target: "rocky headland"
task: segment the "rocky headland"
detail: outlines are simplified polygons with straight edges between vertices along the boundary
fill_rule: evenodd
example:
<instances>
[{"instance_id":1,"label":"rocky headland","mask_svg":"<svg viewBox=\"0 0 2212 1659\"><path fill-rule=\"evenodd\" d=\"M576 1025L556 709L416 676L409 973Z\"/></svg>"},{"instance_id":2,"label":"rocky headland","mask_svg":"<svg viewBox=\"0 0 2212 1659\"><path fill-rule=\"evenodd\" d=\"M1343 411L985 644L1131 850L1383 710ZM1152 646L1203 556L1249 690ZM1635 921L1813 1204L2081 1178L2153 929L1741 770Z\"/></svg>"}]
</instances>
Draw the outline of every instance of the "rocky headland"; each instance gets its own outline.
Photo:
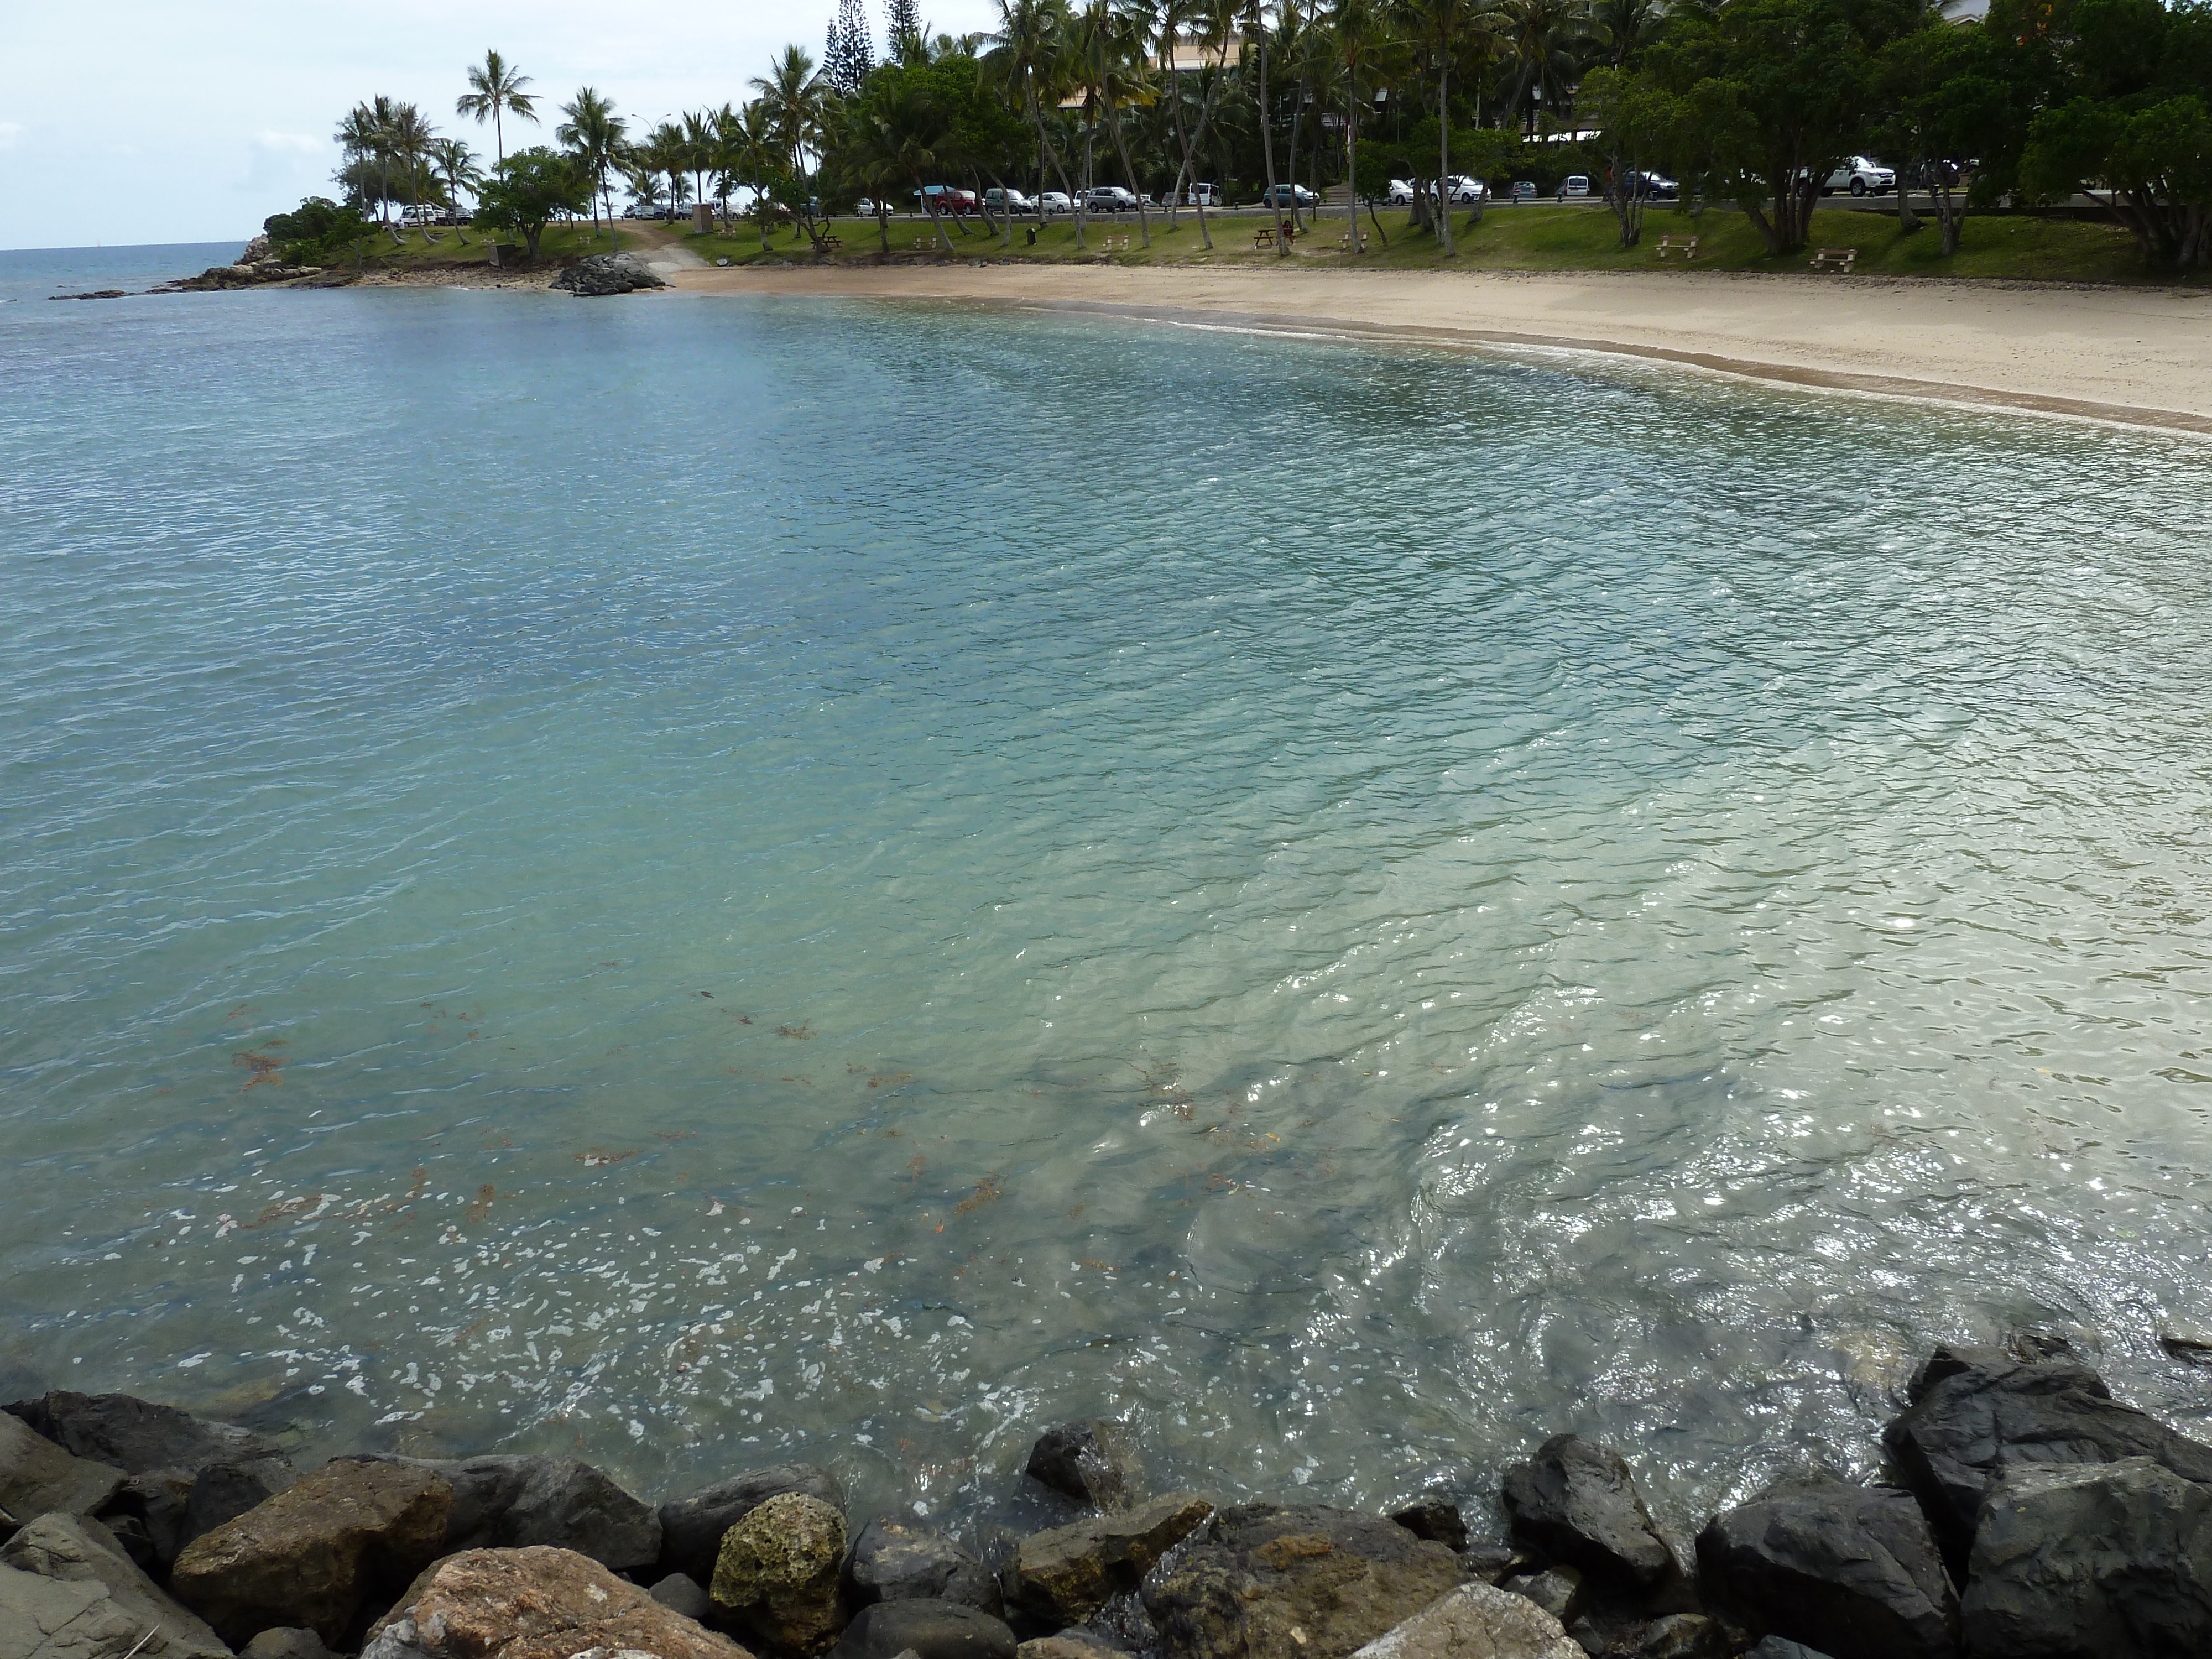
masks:
<instances>
[{"instance_id":1,"label":"rocky headland","mask_svg":"<svg viewBox=\"0 0 2212 1659\"><path fill-rule=\"evenodd\" d=\"M53 1392L0 1413L0 1659L2174 1659L2212 1653L2212 1449L2112 1398L2096 1373L2061 1341L2028 1337L2002 1346L1938 1348L1918 1370L1884 1440L1893 1485L1814 1478L1784 1482L1674 1539L1655 1523L1620 1450L1560 1434L1504 1471L1495 1510L1467 1514L1452 1492L1419 1493L1389 1514L1152 1490L1133 1437L1115 1422L1063 1424L1040 1435L1022 1479L1056 1496L1063 1522L986 1551L906 1516L854 1516L835 1475L809 1464L743 1470L652 1505L585 1462L538 1455L434 1460L363 1452L304 1469L262 1435L127 1395Z\"/></svg>"}]
</instances>

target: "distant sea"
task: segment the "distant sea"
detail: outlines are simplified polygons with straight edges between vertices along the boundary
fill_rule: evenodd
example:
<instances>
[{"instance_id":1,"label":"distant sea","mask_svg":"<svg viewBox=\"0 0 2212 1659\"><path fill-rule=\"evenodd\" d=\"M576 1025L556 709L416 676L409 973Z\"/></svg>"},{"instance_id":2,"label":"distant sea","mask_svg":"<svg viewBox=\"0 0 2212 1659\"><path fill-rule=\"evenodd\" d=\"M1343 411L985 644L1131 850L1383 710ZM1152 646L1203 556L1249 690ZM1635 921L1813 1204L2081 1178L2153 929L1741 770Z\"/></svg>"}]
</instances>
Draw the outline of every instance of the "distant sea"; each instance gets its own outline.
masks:
<instances>
[{"instance_id":1,"label":"distant sea","mask_svg":"<svg viewBox=\"0 0 2212 1659\"><path fill-rule=\"evenodd\" d=\"M2212 1380L2160 1352L2160 1324L2211 1325L2212 455L2147 434L1800 393L1555 355L1492 357L939 305L423 290L230 293L51 304L44 292L142 285L234 256L232 245L0 256L0 1385L131 1389L289 1431L312 1450L564 1449L652 1492L791 1455L832 1463L862 1504L1002 1520L1036 1427L1079 1413L1132 1415L1162 1480L1376 1504L1435 1482L1480 1500L1501 1462L1567 1427L1621 1443L1676 1524L1781 1471L1871 1468L1894 1391L1928 1343L2032 1324L2073 1330L2126 1396L2204 1433Z\"/></svg>"},{"instance_id":2,"label":"distant sea","mask_svg":"<svg viewBox=\"0 0 2212 1659\"><path fill-rule=\"evenodd\" d=\"M247 244L241 239L232 242L80 248L0 250L0 303L106 289L140 289L234 261Z\"/></svg>"}]
</instances>

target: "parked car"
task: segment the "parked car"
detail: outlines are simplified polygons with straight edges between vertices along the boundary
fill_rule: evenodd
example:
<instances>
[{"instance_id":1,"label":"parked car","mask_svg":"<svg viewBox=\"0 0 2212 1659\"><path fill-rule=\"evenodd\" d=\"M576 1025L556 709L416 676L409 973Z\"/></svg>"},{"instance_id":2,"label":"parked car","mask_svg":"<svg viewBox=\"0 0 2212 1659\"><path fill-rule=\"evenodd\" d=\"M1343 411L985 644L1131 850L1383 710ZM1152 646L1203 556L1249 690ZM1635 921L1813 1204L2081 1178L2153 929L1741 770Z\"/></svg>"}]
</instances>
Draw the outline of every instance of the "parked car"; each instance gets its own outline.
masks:
<instances>
[{"instance_id":1,"label":"parked car","mask_svg":"<svg viewBox=\"0 0 2212 1659\"><path fill-rule=\"evenodd\" d=\"M1018 190L994 187L985 191L983 199L986 206L994 210L1018 214L1034 213L1035 203Z\"/></svg>"},{"instance_id":2,"label":"parked car","mask_svg":"<svg viewBox=\"0 0 2212 1659\"><path fill-rule=\"evenodd\" d=\"M1576 174L1565 177L1558 186L1557 199L1563 203L1568 200L1588 198L1591 193L1590 180L1587 175Z\"/></svg>"},{"instance_id":3,"label":"parked car","mask_svg":"<svg viewBox=\"0 0 2212 1659\"><path fill-rule=\"evenodd\" d=\"M1260 205L1279 210L1293 207L1306 208L1317 205L1320 199L1316 193L1304 186L1292 184L1279 184L1262 192Z\"/></svg>"},{"instance_id":4,"label":"parked car","mask_svg":"<svg viewBox=\"0 0 2212 1659\"><path fill-rule=\"evenodd\" d=\"M1059 191L1041 191L1036 200L1037 207L1048 216L1073 214L1073 204L1068 195Z\"/></svg>"},{"instance_id":5,"label":"parked car","mask_svg":"<svg viewBox=\"0 0 2212 1659\"><path fill-rule=\"evenodd\" d=\"M1415 192L1413 184L1409 181L1399 179L1393 179L1389 181L1387 199L1389 205L1407 205L1413 202Z\"/></svg>"},{"instance_id":6,"label":"parked car","mask_svg":"<svg viewBox=\"0 0 2212 1659\"><path fill-rule=\"evenodd\" d=\"M1517 204L1533 200L1538 193L1533 180L1516 180L1510 188L1509 199Z\"/></svg>"},{"instance_id":7,"label":"parked car","mask_svg":"<svg viewBox=\"0 0 2212 1659\"><path fill-rule=\"evenodd\" d=\"M1628 189L1632 196L1644 199L1672 200L1679 198L1680 187L1677 181L1652 172L1638 171L1629 174L1627 179Z\"/></svg>"},{"instance_id":8,"label":"parked car","mask_svg":"<svg viewBox=\"0 0 2212 1659\"><path fill-rule=\"evenodd\" d=\"M1083 194L1084 209L1086 213L1115 213L1135 210L1139 205L1137 198L1124 187L1112 185L1100 185L1089 188Z\"/></svg>"},{"instance_id":9,"label":"parked car","mask_svg":"<svg viewBox=\"0 0 2212 1659\"><path fill-rule=\"evenodd\" d=\"M1482 182L1465 175L1459 175L1443 181L1437 187L1446 201L1455 204L1471 204L1484 201L1488 193L1486 185Z\"/></svg>"},{"instance_id":10,"label":"parked car","mask_svg":"<svg viewBox=\"0 0 2212 1659\"><path fill-rule=\"evenodd\" d=\"M979 204L974 193L963 188L939 185L926 185L914 194L924 210L960 216L977 211Z\"/></svg>"},{"instance_id":11,"label":"parked car","mask_svg":"<svg viewBox=\"0 0 2212 1659\"><path fill-rule=\"evenodd\" d=\"M1832 171L1822 188L1822 194L1826 195L1847 189L1854 197L1889 192L1896 189L1895 172L1863 155L1848 157L1845 165Z\"/></svg>"},{"instance_id":12,"label":"parked car","mask_svg":"<svg viewBox=\"0 0 2212 1659\"><path fill-rule=\"evenodd\" d=\"M854 211L856 215L863 216L874 216L877 212L877 205L873 200L867 197L860 197L854 204Z\"/></svg>"},{"instance_id":13,"label":"parked car","mask_svg":"<svg viewBox=\"0 0 2212 1659\"><path fill-rule=\"evenodd\" d=\"M1211 182L1193 183L1187 191L1187 204L1193 207L1202 206L1221 208L1226 205L1225 198L1219 186Z\"/></svg>"}]
</instances>

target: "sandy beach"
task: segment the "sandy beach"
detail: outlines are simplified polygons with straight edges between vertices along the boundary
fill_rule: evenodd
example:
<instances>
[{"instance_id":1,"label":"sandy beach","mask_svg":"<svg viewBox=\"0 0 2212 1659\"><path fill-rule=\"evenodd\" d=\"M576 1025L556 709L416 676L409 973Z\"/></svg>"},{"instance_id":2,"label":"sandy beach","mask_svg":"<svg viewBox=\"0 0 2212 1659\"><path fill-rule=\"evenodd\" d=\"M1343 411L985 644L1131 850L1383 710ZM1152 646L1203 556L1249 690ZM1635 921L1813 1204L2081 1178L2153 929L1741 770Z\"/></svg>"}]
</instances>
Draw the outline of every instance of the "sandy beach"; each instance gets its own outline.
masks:
<instances>
[{"instance_id":1,"label":"sandy beach","mask_svg":"<svg viewBox=\"0 0 2212 1659\"><path fill-rule=\"evenodd\" d=\"M1956 282L1691 273L1534 276L1471 272L1310 272L975 264L872 268L685 269L667 273L674 287L697 292L936 300L1088 311L1174 322L1375 336L1481 347L1561 347L1613 353L1814 387L1986 405L2212 434L2212 293Z\"/></svg>"}]
</instances>

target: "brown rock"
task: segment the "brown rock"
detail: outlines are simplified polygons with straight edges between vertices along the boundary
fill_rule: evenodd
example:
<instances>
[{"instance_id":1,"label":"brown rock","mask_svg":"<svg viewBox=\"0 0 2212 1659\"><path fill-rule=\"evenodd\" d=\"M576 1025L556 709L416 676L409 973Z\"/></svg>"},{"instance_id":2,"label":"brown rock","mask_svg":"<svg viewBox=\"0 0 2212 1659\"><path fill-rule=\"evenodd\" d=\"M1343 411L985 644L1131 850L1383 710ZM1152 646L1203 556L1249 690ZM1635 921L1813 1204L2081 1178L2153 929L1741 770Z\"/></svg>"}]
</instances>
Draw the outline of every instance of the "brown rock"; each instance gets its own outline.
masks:
<instances>
[{"instance_id":1,"label":"brown rock","mask_svg":"<svg viewBox=\"0 0 2212 1659\"><path fill-rule=\"evenodd\" d=\"M1113 1595L1132 1589L1170 1548L1196 1529L1213 1510L1209 1501L1187 1491L1167 1494L1119 1513L1088 1519L1022 1539L1008 1579L1012 1599L1031 1615L1065 1625L1081 1622L1097 1612Z\"/></svg>"},{"instance_id":2,"label":"brown rock","mask_svg":"<svg viewBox=\"0 0 2212 1659\"><path fill-rule=\"evenodd\" d=\"M340 1640L372 1593L395 1591L435 1558L445 1534L453 1497L450 1482L429 1471L391 1464L337 1462L325 1467L185 1547L172 1569L172 1590L235 1647L271 1626L311 1628L328 1643Z\"/></svg>"},{"instance_id":3,"label":"brown rock","mask_svg":"<svg viewBox=\"0 0 2212 1659\"><path fill-rule=\"evenodd\" d=\"M836 1508L818 1498L791 1492L768 1499L730 1528L722 1539L709 1591L716 1607L734 1614L771 1644L801 1653L817 1653L832 1644L844 1624L839 1583L847 1542L842 1516Z\"/></svg>"},{"instance_id":4,"label":"brown rock","mask_svg":"<svg viewBox=\"0 0 2212 1659\"><path fill-rule=\"evenodd\" d=\"M435 1652L443 1659L566 1659L593 1649L640 1650L660 1659L751 1659L744 1649L656 1601L645 1591L575 1552L543 1545L512 1549L479 1549L447 1557L421 1574L391 1612L373 1628L365 1654Z\"/></svg>"},{"instance_id":5,"label":"brown rock","mask_svg":"<svg viewBox=\"0 0 2212 1659\"><path fill-rule=\"evenodd\" d=\"M1224 1510L1176 1565L1144 1584L1144 1605L1158 1627L1166 1659L1342 1659L1426 1608L1460 1583L1463 1571L1458 1558L1443 1544L1421 1540L1387 1518L1320 1506L1280 1506L1261 1503Z\"/></svg>"}]
</instances>

